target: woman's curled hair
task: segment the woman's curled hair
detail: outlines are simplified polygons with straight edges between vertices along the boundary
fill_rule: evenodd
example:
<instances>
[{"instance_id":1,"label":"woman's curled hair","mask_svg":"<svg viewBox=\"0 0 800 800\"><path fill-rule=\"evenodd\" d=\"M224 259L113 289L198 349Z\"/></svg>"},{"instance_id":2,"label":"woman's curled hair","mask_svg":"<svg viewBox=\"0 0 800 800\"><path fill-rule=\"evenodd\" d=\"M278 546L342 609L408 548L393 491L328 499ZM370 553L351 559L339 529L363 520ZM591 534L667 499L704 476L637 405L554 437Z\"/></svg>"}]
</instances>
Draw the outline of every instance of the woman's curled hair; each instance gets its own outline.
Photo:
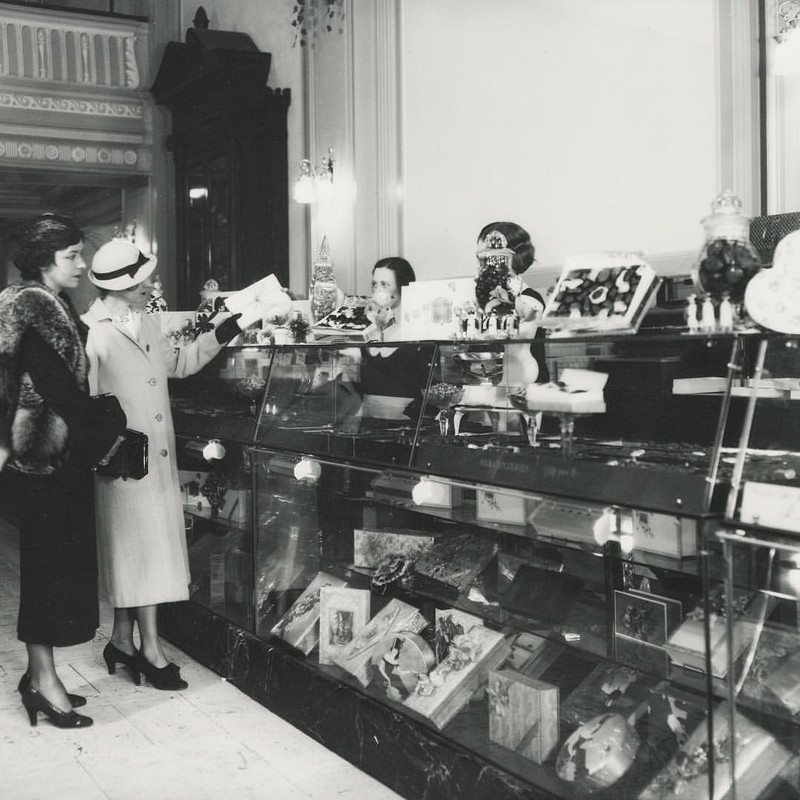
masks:
<instances>
[{"instance_id":1,"label":"woman's curled hair","mask_svg":"<svg viewBox=\"0 0 800 800\"><path fill-rule=\"evenodd\" d=\"M52 213L45 213L33 220L22 232L21 243L13 257L13 261L24 280L42 281L42 271L54 263L55 253L84 241L84 232L68 217Z\"/></svg>"}]
</instances>

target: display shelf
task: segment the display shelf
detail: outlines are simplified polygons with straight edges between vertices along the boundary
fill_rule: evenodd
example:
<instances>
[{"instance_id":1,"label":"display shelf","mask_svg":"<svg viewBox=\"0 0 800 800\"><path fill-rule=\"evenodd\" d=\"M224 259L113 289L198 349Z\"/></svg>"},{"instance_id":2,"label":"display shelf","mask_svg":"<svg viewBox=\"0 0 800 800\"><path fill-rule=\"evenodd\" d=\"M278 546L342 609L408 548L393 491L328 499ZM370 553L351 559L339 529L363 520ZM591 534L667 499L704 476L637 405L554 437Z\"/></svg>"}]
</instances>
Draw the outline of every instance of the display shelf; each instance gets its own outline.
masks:
<instances>
[{"instance_id":1,"label":"display shelf","mask_svg":"<svg viewBox=\"0 0 800 800\"><path fill-rule=\"evenodd\" d=\"M199 586L189 606L169 608L163 628L172 639L268 705L409 798L490 797L637 800L669 777L684 737L701 740L718 704L731 701L725 681L681 668L669 640L727 578L726 544L713 536L743 470L737 460L752 401L729 391L751 379L761 341L782 346L785 340L754 335L683 336L660 333L637 336L578 337L542 343L552 376L568 366L607 371L606 412L581 419L569 453L564 452L556 425L546 419L533 438L519 421L520 414L487 413L476 401L521 395L499 367L526 342L390 344L418 366L419 402L404 402L408 386L377 400L362 384L362 369L373 345L309 344L263 354L265 389L246 451L251 502L249 538L251 610L240 608L249 590L212 589L210 553L196 554ZM203 398L181 397L180 433L196 440L213 437L214 413L234 424L254 410L244 408L206 373ZM431 702L393 695L390 677L403 646L390 622L402 608L436 659L405 687L415 697L433 689ZM768 414L756 414L749 472L771 483L793 464L774 440L786 410L774 402ZM548 722L524 754L507 738L522 722L497 718L497 681L510 670L516 703L531 703ZM737 709L777 741L776 759L792 741L796 726L746 682ZM321 589L327 581L336 588L332 597L369 590L368 627L349 629L346 619L321 618ZM322 635L356 641L376 624L365 674L360 665L321 664L316 645ZM458 433L439 422L442 397L459 398L458 386L477 386ZM726 383L723 395L675 395L672 380L713 375ZM495 382L489 390L453 354L492 352ZM377 759L371 745L339 734L347 720L385 743L389 729L393 755ZM736 775L758 800L781 797L774 787L794 786L792 771L782 763L773 788ZM761 574L760 557L734 559L736 586L747 586ZM617 746L620 756L595 776L581 759ZM711 780L726 780L716 767L693 780L692 791L709 794ZM487 655L497 658L482 672L473 650L484 636L494 643ZM475 671L475 684L457 675L446 653L458 641L453 657ZM303 638L284 641L285 619L302 619ZM698 625L695 656L701 664L710 628ZM769 672L773 662L757 653L753 673ZM556 719L544 704L543 697L557 697L561 707ZM666 723L670 712L682 720L681 737ZM245 559L231 557L231 578ZM299 683L286 691L290 673ZM231 525L225 536L242 533Z\"/></svg>"}]
</instances>

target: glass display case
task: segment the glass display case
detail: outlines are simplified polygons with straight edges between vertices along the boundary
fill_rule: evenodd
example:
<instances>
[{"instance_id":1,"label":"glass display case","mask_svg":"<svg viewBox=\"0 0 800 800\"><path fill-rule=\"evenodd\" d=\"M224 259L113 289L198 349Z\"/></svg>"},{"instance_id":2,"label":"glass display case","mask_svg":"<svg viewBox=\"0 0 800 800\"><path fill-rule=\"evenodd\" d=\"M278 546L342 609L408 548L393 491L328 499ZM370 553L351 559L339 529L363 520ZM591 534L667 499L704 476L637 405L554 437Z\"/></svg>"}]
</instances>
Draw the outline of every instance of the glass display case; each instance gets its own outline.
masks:
<instances>
[{"instance_id":1,"label":"glass display case","mask_svg":"<svg viewBox=\"0 0 800 800\"><path fill-rule=\"evenodd\" d=\"M715 536L737 485L751 479L783 486L795 480L793 433L786 436L796 350L778 336L644 334L521 341L308 344L267 348L229 348L202 373L175 386L176 422L191 470L191 452L219 438L228 452L216 468L229 477L226 492L242 488L250 516L240 525L221 511L189 535L195 601L165 620L170 637L274 709L407 797L464 797L455 790L474 778L474 797L636 798L689 797L799 797L789 713L764 718L739 712L743 695L728 691L738 651L724 644L765 619L796 629L796 603L774 616L772 595L749 585L770 578L786 555L758 557L741 541ZM779 398L758 393L755 413L752 384L768 342L773 376L787 379ZM520 384L515 364L533 358L552 381ZM725 592L733 548L749 550L735 561L735 591ZM237 389L253 375L264 383L249 397ZM756 778L753 763L770 764L770 771ZM748 458L738 458L749 430Z\"/></svg>"},{"instance_id":2,"label":"glass display case","mask_svg":"<svg viewBox=\"0 0 800 800\"><path fill-rule=\"evenodd\" d=\"M721 600L719 612L721 633L734 646L725 648L726 682L715 690L721 735L733 731L729 770L736 776L737 797L758 796L769 775L780 774L780 797L798 797L800 765L796 754L800 748L797 696L800 691L800 675L796 671L800 649L800 579L800 470L800 339L782 336L760 342L755 359L737 392L746 398L747 407L733 470L724 521L717 535L724 558L725 572L716 588Z\"/></svg>"}]
</instances>

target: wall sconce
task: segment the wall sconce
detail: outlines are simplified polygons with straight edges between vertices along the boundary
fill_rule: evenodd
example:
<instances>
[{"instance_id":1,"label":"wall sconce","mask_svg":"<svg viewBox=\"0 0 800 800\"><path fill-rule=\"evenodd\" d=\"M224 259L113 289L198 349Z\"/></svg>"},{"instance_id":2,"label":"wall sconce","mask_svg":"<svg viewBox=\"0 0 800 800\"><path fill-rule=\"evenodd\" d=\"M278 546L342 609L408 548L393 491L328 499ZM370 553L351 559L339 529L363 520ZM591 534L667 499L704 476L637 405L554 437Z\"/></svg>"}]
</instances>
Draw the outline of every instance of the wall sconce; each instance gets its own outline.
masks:
<instances>
[{"instance_id":1,"label":"wall sconce","mask_svg":"<svg viewBox=\"0 0 800 800\"><path fill-rule=\"evenodd\" d=\"M294 184L293 197L296 202L306 204L331 200L333 196L333 185L334 167L333 150L329 147L327 156L322 158L319 169L315 169L313 163L308 159L302 159L299 164L300 172Z\"/></svg>"},{"instance_id":2,"label":"wall sconce","mask_svg":"<svg viewBox=\"0 0 800 800\"><path fill-rule=\"evenodd\" d=\"M777 44L774 49L771 68L771 75L783 75L800 74L800 0L785 0L778 7L778 13L781 18L781 30L774 38Z\"/></svg>"}]
</instances>

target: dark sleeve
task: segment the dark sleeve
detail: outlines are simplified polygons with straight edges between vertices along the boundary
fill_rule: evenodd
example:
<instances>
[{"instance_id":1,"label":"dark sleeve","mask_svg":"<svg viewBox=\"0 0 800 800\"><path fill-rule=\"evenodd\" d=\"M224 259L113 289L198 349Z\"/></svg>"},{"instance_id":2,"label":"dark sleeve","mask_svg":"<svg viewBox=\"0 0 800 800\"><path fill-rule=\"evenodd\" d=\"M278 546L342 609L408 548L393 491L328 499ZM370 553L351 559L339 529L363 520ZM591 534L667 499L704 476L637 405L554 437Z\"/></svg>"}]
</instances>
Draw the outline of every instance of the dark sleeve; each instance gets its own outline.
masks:
<instances>
[{"instance_id":1,"label":"dark sleeve","mask_svg":"<svg viewBox=\"0 0 800 800\"><path fill-rule=\"evenodd\" d=\"M63 360L34 330L29 330L23 337L20 349L21 368L30 375L37 393L41 396L49 408L66 422L69 432L69 442L72 453L86 466L91 466L106 454L115 442L117 435L124 433L126 421L123 414L121 419L98 418L93 412L93 406L88 394L82 391L76 384L74 377Z\"/></svg>"},{"instance_id":2,"label":"dark sleeve","mask_svg":"<svg viewBox=\"0 0 800 800\"><path fill-rule=\"evenodd\" d=\"M550 379L549 371L546 360L546 349L544 344L545 332L544 328L539 327L536 332L534 339L530 346L530 351L532 355L537 362L539 367L539 372L536 383L548 383ZM532 289L528 288L523 291L523 294L533 297L540 302L543 308L546 304L540 293Z\"/></svg>"}]
</instances>

